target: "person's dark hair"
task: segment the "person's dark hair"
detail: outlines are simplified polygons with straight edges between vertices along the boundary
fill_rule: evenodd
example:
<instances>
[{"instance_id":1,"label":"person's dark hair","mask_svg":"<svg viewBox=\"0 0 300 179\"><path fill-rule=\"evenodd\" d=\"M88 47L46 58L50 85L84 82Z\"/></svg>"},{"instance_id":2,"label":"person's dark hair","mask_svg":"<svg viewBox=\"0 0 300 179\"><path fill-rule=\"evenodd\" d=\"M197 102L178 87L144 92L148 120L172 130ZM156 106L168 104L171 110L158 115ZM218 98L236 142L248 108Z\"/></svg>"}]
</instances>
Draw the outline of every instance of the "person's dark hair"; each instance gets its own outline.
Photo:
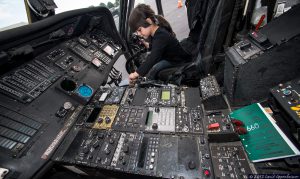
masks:
<instances>
[{"instance_id":1,"label":"person's dark hair","mask_svg":"<svg viewBox=\"0 0 300 179\"><path fill-rule=\"evenodd\" d=\"M149 5L144 4L140 4L134 8L130 15L129 20L129 25L131 30L135 32L139 27L143 27L145 28L151 25L145 20L148 18L149 18L157 25L164 28L172 34L175 35L168 21L163 17L159 15L155 15L155 13L151 8Z\"/></svg>"}]
</instances>

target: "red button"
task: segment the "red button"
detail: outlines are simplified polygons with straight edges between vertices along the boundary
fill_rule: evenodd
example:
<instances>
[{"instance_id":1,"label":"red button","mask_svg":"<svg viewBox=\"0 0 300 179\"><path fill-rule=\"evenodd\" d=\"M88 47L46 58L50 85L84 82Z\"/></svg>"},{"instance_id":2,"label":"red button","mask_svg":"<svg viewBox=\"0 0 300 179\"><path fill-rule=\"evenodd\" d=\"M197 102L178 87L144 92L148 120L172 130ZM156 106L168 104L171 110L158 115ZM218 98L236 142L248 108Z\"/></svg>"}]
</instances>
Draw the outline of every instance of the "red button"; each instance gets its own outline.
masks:
<instances>
[{"instance_id":1,"label":"red button","mask_svg":"<svg viewBox=\"0 0 300 179\"><path fill-rule=\"evenodd\" d=\"M212 123L214 124L209 124L208 127L209 130L215 129L219 129L220 125L219 123Z\"/></svg>"},{"instance_id":2,"label":"red button","mask_svg":"<svg viewBox=\"0 0 300 179\"><path fill-rule=\"evenodd\" d=\"M210 177L210 171L206 169L204 171L204 175L208 177L209 175Z\"/></svg>"}]
</instances>

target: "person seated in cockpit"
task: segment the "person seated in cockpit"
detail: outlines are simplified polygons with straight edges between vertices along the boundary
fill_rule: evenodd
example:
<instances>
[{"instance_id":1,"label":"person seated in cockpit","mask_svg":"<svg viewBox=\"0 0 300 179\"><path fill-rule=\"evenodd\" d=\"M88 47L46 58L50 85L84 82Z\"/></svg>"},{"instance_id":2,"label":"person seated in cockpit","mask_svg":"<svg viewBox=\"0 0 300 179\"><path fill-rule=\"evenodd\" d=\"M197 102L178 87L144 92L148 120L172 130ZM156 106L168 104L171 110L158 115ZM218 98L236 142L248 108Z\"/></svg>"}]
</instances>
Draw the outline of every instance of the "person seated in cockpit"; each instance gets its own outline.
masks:
<instances>
[{"instance_id":1,"label":"person seated in cockpit","mask_svg":"<svg viewBox=\"0 0 300 179\"><path fill-rule=\"evenodd\" d=\"M144 63L134 72L129 75L129 83L134 84L138 77L145 77L145 76L149 79L153 80L157 79L158 72L164 69L179 66L191 60L190 55L182 48L173 31L169 23L161 15L156 15L149 5L140 4L133 9L129 18L129 25L132 31L138 33L136 34L144 39L149 39L150 43L149 43L142 39L143 44L148 48L151 49L151 52Z\"/></svg>"}]
</instances>

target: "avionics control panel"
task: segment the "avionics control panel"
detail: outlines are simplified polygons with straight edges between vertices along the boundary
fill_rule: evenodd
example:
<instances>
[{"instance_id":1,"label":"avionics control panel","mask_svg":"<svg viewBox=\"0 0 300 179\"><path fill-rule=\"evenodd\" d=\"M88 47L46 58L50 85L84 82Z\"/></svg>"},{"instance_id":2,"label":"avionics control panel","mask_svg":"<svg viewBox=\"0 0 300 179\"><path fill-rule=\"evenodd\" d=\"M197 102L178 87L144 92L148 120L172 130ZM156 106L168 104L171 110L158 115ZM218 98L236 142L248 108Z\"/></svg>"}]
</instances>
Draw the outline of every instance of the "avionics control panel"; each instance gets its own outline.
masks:
<instances>
[{"instance_id":1,"label":"avionics control panel","mask_svg":"<svg viewBox=\"0 0 300 179\"><path fill-rule=\"evenodd\" d=\"M216 111L204 111L203 106L194 107L182 106L180 102L175 106L170 106L169 103L151 103L139 105L134 105L134 102L127 103L128 99L136 99L144 93L146 97L150 90L141 88L117 87L111 88L101 88L91 100L92 102L86 107L87 113L83 119L78 119L80 122L72 129L55 154L53 160L62 165L70 167L75 167L79 170L90 175L95 175L94 171L100 171L101 175L126 178L154 177L155 178L216 178L215 171L218 177L244 178L248 174L255 172L255 170L250 169L249 162L240 143L238 138L228 117L228 111L224 110ZM188 95L198 95L187 92L196 90L185 88L174 89L181 96L176 99L184 99L186 104L195 104L189 100L195 100ZM213 136L223 134L225 138L232 134L235 138L227 143L231 148L219 144L218 138ZM151 93L157 93L161 96L163 90L173 88L170 86L151 88ZM214 132L208 127L213 123L218 123L221 127ZM110 96L114 98L117 96L122 96L118 103L112 104L108 104L111 100ZM225 160L229 156L233 156L235 158ZM239 165L232 164L233 161L237 161ZM225 167L220 169L220 162ZM226 168L225 164L231 165ZM235 174L234 171L240 171ZM106 98L102 97L103 93ZM86 167L90 167L87 171ZM228 125L231 125L229 130Z\"/></svg>"},{"instance_id":2,"label":"avionics control panel","mask_svg":"<svg viewBox=\"0 0 300 179\"><path fill-rule=\"evenodd\" d=\"M273 109L276 114L280 114L284 120L284 122L280 125L288 125L289 127L288 131L295 137L296 141L300 144L300 90L300 79L298 78L291 81L285 82L287 83L282 83L278 85L270 90L271 94L271 95L274 100L271 101L275 104L272 105Z\"/></svg>"},{"instance_id":3,"label":"avionics control panel","mask_svg":"<svg viewBox=\"0 0 300 179\"><path fill-rule=\"evenodd\" d=\"M157 87L143 88L137 90L136 93L137 93L134 99L133 100L133 105L138 105L153 106L157 105L158 106L176 106L180 104L180 95L180 89L175 87L168 86L164 86L160 88Z\"/></svg>"},{"instance_id":4,"label":"avionics control panel","mask_svg":"<svg viewBox=\"0 0 300 179\"><path fill-rule=\"evenodd\" d=\"M110 11L102 8L101 10L86 9L86 13L76 11L68 12L40 22L39 23L21 27L15 33L14 29L1 32L0 39L0 120L0 151L1 168L7 169L6 178L39 178L40 172L46 170L45 167L56 149L72 127L83 125L91 127L95 124L95 118L99 121L103 118L103 124L101 128L110 129L113 122L112 115L103 114L99 116L102 106L97 106L94 96L98 95L100 86L106 84L113 65L122 53L123 42L121 41L114 24L110 20Z\"/></svg>"}]
</instances>

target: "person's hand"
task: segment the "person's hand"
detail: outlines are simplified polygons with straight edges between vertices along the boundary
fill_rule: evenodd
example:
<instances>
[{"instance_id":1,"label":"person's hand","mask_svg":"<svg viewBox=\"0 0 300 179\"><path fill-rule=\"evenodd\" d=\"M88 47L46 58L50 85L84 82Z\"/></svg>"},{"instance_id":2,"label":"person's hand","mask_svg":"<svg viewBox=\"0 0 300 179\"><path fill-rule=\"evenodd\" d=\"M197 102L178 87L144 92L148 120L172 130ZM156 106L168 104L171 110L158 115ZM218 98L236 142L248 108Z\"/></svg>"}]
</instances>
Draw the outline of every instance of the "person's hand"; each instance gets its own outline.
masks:
<instances>
[{"instance_id":1,"label":"person's hand","mask_svg":"<svg viewBox=\"0 0 300 179\"><path fill-rule=\"evenodd\" d=\"M140 40L147 49L149 49L149 42L146 42L145 39L142 39Z\"/></svg>"},{"instance_id":2,"label":"person's hand","mask_svg":"<svg viewBox=\"0 0 300 179\"><path fill-rule=\"evenodd\" d=\"M134 86L134 85L136 82L139 76L140 75L136 72L132 73L129 75L129 84L130 86Z\"/></svg>"}]
</instances>

